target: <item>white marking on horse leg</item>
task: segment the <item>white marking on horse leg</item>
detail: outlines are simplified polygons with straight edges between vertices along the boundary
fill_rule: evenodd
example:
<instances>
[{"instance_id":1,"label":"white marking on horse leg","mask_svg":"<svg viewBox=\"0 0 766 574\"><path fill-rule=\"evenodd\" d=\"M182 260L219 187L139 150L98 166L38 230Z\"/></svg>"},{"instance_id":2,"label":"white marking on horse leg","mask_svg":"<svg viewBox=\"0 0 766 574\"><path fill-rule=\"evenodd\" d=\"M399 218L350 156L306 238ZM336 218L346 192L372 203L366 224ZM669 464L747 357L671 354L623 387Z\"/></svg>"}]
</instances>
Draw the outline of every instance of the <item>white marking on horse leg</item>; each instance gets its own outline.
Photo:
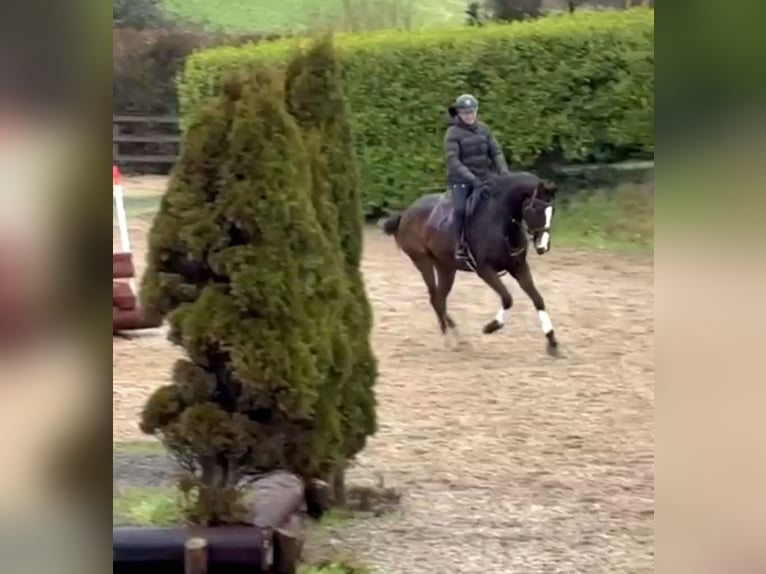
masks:
<instances>
[{"instance_id":1,"label":"white marking on horse leg","mask_svg":"<svg viewBox=\"0 0 766 574\"><path fill-rule=\"evenodd\" d=\"M553 326L550 318L548 314L545 310L538 311L538 315L541 325L543 331L546 335L552 331L553 331Z\"/></svg>"},{"instance_id":2,"label":"white marking on horse leg","mask_svg":"<svg viewBox=\"0 0 766 574\"><path fill-rule=\"evenodd\" d=\"M497 313L495 319L500 325L504 324L505 311L506 311L502 306Z\"/></svg>"},{"instance_id":3,"label":"white marking on horse leg","mask_svg":"<svg viewBox=\"0 0 766 574\"><path fill-rule=\"evenodd\" d=\"M550 236L548 231L544 231L541 235L538 242L538 248L543 250L547 250L549 242ZM545 226L548 230L551 224L553 208L552 206L545 207Z\"/></svg>"}]
</instances>

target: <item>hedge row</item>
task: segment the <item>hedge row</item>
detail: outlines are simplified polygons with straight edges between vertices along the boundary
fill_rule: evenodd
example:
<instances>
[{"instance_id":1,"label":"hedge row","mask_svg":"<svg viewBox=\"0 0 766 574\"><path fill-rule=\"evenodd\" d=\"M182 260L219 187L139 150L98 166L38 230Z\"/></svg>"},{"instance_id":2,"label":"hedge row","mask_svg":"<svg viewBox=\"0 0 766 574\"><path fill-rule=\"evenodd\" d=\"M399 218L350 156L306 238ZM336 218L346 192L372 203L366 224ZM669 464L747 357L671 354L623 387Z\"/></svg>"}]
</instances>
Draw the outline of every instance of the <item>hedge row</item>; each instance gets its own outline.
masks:
<instances>
[{"instance_id":1,"label":"hedge row","mask_svg":"<svg viewBox=\"0 0 766 574\"><path fill-rule=\"evenodd\" d=\"M365 35L341 35L335 40L343 58L346 86L351 109L365 203L368 212L376 208L401 207L419 194L419 188L441 185L445 177L442 144L447 119L446 106L459 93L469 91L479 97L483 119L491 126L514 168L527 168L544 158L554 157L566 162L618 159L630 151L653 152L654 80L654 12L646 7L616 12L581 12L544 18L538 21L453 30L429 30L417 32L386 31ZM182 118L218 89L223 76L263 60L282 66L295 49L295 41L279 41L269 44L219 48L195 53L188 59L178 85Z\"/></svg>"}]
</instances>

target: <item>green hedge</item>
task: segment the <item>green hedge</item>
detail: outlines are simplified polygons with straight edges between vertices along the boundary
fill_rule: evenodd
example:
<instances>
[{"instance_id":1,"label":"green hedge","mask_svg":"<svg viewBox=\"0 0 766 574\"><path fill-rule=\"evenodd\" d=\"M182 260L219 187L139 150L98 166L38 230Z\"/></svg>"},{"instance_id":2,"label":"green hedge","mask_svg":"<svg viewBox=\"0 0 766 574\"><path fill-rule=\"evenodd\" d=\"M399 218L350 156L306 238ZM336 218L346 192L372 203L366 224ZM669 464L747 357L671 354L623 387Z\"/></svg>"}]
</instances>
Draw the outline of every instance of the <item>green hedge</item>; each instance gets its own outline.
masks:
<instances>
[{"instance_id":1,"label":"green hedge","mask_svg":"<svg viewBox=\"0 0 766 574\"><path fill-rule=\"evenodd\" d=\"M363 35L342 35L335 38L345 66L346 89L350 104L367 213L378 208L401 207L419 194L419 188L441 185L444 180L443 137L447 118L446 107L457 94L467 91L480 97L482 115L503 146L513 168L528 168L543 157L557 157L567 162L606 160L624 156L626 150L653 153L654 79L654 12L646 7L623 11L589 12L552 16L535 21L450 30L428 30L416 32L386 31ZM184 118L207 96L217 93L222 75L268 59L282 66L296 47L295 40L234 48L226 47L198 52L189 57L179 81L179 101Z\"/></svg>"}]
</instances>

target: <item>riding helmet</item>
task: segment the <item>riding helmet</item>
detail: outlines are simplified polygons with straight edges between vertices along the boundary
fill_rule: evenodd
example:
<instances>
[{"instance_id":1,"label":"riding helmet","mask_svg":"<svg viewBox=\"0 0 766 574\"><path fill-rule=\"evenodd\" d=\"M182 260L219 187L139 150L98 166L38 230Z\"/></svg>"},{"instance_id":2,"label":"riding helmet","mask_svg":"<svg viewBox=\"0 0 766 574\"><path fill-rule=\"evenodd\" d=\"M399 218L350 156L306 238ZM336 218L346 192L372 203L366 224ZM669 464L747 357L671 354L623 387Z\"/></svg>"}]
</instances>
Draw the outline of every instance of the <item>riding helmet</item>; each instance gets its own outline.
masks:
<instances>
[{"instance_id":1,"label":"riding helmet","mask_svg":"<svg viewBox=\"0 0 766 574\"><path fill-rule=\"evenodd\" d=\"M477 111L479 106L478 105L478 101L473 95L469 94L461 94L455 101L452 107L456 110L464 110Z\"/></svg>"}]
</instances>

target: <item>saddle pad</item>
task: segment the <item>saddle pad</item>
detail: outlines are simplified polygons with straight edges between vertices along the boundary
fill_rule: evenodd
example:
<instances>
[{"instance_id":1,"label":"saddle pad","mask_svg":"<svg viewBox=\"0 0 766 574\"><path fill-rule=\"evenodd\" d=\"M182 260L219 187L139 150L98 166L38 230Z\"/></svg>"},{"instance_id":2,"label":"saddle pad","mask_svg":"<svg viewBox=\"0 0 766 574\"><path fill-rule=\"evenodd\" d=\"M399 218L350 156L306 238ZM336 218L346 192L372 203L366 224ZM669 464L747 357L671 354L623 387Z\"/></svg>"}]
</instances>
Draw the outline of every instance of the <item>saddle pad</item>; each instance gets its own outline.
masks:
<instances>
[{"instance_id":1,"label":"saddle pad","mask_svg":"<svg viewBox=\"0 0 766 574\"><path fill-rule=\"evenodd\" d=\"M448 232L451 230L453 221L453 212L452 203L449 192L445 192L441 197L429 216L426 224L440 231Z\"/></svg>"}]
</instances>

